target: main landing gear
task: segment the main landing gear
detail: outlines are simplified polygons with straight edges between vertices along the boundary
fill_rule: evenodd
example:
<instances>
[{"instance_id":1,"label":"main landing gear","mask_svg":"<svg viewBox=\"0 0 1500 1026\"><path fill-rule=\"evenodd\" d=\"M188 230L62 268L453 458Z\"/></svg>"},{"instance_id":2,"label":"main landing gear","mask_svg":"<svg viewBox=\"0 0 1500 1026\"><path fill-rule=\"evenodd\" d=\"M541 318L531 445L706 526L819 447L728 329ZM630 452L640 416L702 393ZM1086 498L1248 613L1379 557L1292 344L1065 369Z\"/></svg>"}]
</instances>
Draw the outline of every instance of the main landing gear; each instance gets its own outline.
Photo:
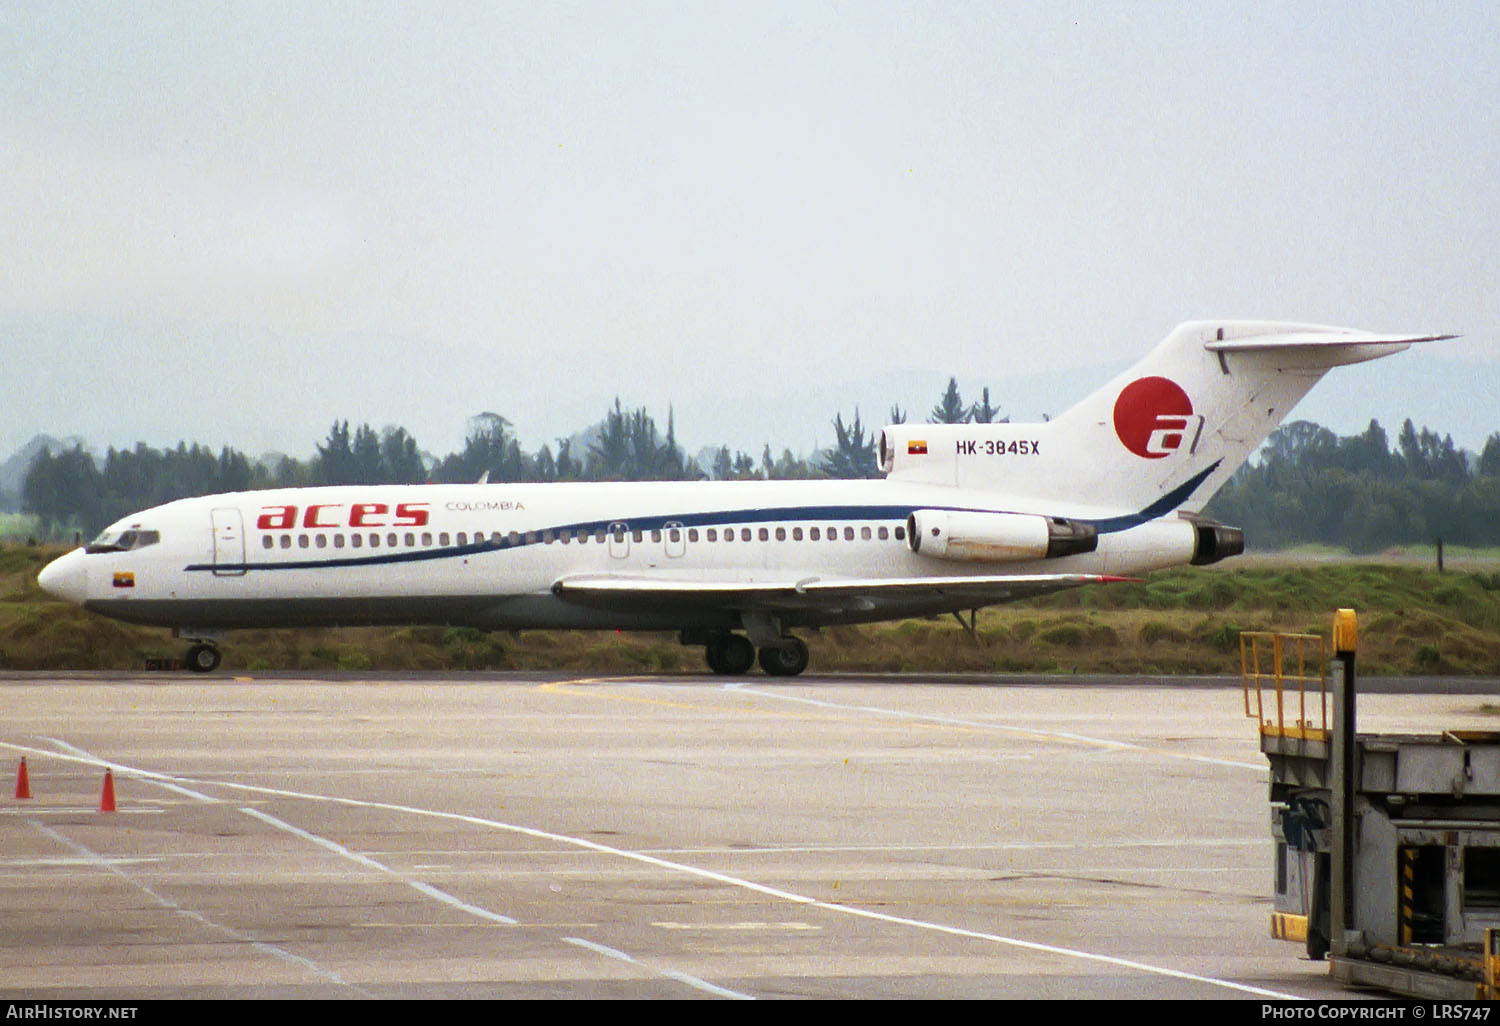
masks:
<instances>
[{"instance_id":1,"label":"main landing gear","mask_svg":"<svg viewBox=\"0 0 1500 1026\"><path fill-rule=\"evenodd\" d=\"M219 651L214 645L200 642L193 645L189 648L184 660L185 665L194 672L201 673L208 673L217 668L221 660L221 655Z\"/></svg>"},{"instance_id":2,"label":"main landing gear","mask_svg":"<svg viewBox=\"0 0 1500 1026\"><path fill-rule=\"evenodd\" d=\"M757 652L749 639L741 635L726 632L710 637L705 644L705 656L709 667L714 673L722 675L741 675L748 672L757 659ZM758 660L763 670L769 675L782 676L796 676L808 666L809 654L806 644L795 636L784 635L776 645L764 645L759 649Z\"/></svg>"}]
</instances>

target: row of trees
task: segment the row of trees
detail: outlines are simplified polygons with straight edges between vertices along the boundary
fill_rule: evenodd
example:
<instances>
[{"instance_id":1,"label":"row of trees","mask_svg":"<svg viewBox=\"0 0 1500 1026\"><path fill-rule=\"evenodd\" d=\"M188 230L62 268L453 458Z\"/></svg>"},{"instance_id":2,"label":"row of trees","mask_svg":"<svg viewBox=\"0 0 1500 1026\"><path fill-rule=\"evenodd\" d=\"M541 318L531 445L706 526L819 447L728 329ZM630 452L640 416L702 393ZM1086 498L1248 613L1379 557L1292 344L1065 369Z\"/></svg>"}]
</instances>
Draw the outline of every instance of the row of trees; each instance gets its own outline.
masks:
<instances>
[{"instance_id":1,"label":"row of trees","mask_svg":"<svg viewBox=\"0 0 1500 1026\"><path fill-rule=\"evenodd\" d=\"M583 435L585 445L566 438L532 452L523 451L508 419L491 411L472 417L463 449L438 457L423 452L407 429L335 422L310 460L284 457L258 462L227 446L218 453L197 444L159 451L140 442L132 449L109 449L100 466L80 445L54 454L44 448L31 463L22 486L22 509L39 517L44 536L57 537L79 532L89 535L131 512L183 497L262 488L346 484L499 481L530 482L627 480L780 479L877 476L873 434L864 428L857 410L847 427L840 413L834 420L835 446L804 459L786 451L777 459L767 445L760 459L722 445L703 466L680 448L670 412L664 433L645 409L626 410L618 399L599 424Z\"/></svg>"},{"instance_id":2,"label":"row of trees","mask_svg":"<svg viewBox=\"0 0 1500 1026\"><path fill-rule=\"evenodd\" d=\"M1207 507L1205 513L1243 528L1250 543L1260 549L1274 549L1307 542L1344 546L1355 552L1372 552L1394 545L1442 540L1447 543L1482 546L1500 545L1500 431L1490 436L1478 457L1459 449L1450 437L1416 427L1407 419L1393 449L1383 428L1374 420L1362 434L1342 437L1312 422L1291 422L1273 432L1254 461L1243 466Z\"/></svg>"},{"instance_id":3,"label":"row of trees","mask_svg":"<svg viewBox=\"0 0 1500 1026\"><path fill-rule=\"evenodd\" d=\"M336 422L308 461L284 457L258 462L229 447L217 453L196 444L159 451L140 442L132 449L109 449L101 466L80 446L54 453L44 450L34 459L23 485L22 508L38 517L47 536L93 532L131 512L183 497L260 488L345 484L499 481L532 482L634 480L870 478L877 476L874 430L867 430L857 409L848 423L840 413L833 419L834 445L804 458L784 449L778 458L766 445L759 459L724 444L702 462L685 454L678 442L671 412L664 433L644 408L629 410L617 399L600 422L581 435L584 445L566 437L529 453L521 448L509 419L489 411L472 417L462 450L439 457L422 451L414 437L402 426L377 431L367 423L352 428L347 420ZM934 423L991 422L999 416L986 387L981 402L965 405L953 378L928 419ZM890 422L905 422L905 414L893 406Z\"/></svg>"},{"instance_id":4,"label":"row of trees","mask_svg":"<svg viewBox=\"0 0 1500 1026\"><path fill-rule=\"evenodd\" d=\"M701 462L682 452L670 412L664 433L644 408L626 409L618 399L591 430L530 452L523 450L509 420L491 411L472 417L463 449L440 457L422 451L408 430L335 422L311 458L256 461L229 447L217 452L195 444L160 450L138 443L133 449L109 450L100 466L82 447L38 454L23 485L23 508L39 517L46 536L93 532L130 512L186 496L273 487L343 484L498 481L536 482L622 480L868 478L877 476L874 432L866 428L857 409L848 422L840 412L832 421L833 445L804 458L785 450L778 458L766 445L759 459L725 445L706 453ZM1405 421L1394 446L1375 420L1363 433L1345 437L1305 420L1282 425L1209 504L1207 514L1244 528L1252 546L1267 550L1310 541L1344 546L1360 552L1439 538L1453 544L1500 545L1500 431L1490 437L1478 456L1459 449L1452 439ZM999 417L986 388L980 403L965 404L953 379L927 420L934 423L993 422ZM893 406L889 421L904 422L905 414Z\"/></svg>"}]
</instances>

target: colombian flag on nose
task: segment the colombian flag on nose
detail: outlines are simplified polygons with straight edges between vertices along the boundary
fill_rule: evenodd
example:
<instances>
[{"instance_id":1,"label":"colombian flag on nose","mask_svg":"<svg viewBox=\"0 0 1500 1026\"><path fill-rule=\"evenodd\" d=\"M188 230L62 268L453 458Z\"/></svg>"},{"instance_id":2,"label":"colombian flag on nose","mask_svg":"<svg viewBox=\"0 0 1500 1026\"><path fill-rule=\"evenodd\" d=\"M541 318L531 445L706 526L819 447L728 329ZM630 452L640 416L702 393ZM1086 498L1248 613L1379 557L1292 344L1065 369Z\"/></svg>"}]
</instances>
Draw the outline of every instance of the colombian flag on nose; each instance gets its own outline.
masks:
<instances>
[{"instance_id":1,"label":"colombian flag on nose","mask_svg":"<svg viewBox=\"0 0 1500 1026\"><path fill-rule=\"evenodd\" d=\"M908 455L926 455L928 452L927 442L924 440L909 440L907 448Z\"/></svg>"}]
</instances>

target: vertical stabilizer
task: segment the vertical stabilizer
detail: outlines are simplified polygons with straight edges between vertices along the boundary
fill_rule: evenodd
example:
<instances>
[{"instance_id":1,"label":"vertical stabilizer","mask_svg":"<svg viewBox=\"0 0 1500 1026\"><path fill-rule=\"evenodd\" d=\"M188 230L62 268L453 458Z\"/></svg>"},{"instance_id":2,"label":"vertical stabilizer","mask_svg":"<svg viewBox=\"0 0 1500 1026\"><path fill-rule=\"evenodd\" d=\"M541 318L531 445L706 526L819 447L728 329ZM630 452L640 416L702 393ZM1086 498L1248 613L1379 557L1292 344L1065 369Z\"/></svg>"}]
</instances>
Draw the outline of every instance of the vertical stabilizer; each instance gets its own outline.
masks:
<instances>
[{"instance_id":1,"label":"vertical stabilizer","mask_svg":"<svg viewBox=\"0 0 1500 1026\"><path fill-rule=\"evenodd\" d=\"M1381 334L1336 327L1262 321L1204 321L1182 324L1142 360L1051 422L1040 424L902 426L888 430L881 447L892 477L928 481L1127 513L1148 512L1153 517L1179 509L1196 513L1329 369L1402 351L1412 343L1453 336ZM952 454L951 462L931 456Z\"/></svg>"}]
</instances>

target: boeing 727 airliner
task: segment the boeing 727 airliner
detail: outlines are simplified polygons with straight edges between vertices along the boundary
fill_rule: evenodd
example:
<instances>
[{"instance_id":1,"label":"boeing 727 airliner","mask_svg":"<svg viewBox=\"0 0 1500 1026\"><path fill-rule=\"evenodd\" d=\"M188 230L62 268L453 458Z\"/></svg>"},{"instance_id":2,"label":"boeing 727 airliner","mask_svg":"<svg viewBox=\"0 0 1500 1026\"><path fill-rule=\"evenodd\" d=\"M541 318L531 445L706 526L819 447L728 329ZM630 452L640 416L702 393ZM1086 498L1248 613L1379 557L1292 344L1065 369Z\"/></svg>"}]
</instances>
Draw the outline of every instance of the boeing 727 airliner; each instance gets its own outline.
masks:
<instances>
[{"instance_id":1,"label":"boeing 727 airliner","mask_svg":"<svg viewBox=\"0 0 1500 1026\"><path fill-rule=\"evenodd\" d=\"M878 441L883 481L508 484L319 487L225 494L175 501L127 517L43 569L38 581L48 592L120 621L167 627L191 643L186 663L199 672L219 665L218 638L233 628L405 624L467 625L482 629L567 628L677 631L684 644L701 644L714 673L744 674L757 659L768 674L795 675L807 667L808 649L791 630L968 610L1068 587L1106 582L1174 565L1212 563L1244 550L1241 531L1203 519L1202 506L1327 370L1450 336L1385 334L1305 324L1226 321L1184 323L1140 362L1053 421L1036 424L892 425Z\"/></svg>"}]
</instances>

